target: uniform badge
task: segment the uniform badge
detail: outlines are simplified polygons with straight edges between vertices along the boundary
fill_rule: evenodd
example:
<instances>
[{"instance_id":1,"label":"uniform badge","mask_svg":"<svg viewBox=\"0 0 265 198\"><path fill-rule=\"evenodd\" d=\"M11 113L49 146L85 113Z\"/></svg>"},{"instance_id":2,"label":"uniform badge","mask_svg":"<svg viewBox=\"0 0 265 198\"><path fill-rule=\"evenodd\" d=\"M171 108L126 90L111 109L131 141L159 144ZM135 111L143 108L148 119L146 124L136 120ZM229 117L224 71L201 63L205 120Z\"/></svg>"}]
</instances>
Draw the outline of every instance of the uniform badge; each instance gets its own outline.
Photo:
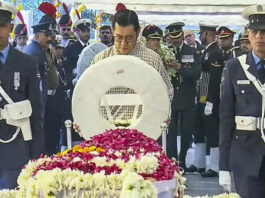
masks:
<instances>
[{"instance_id":1,"label":"uniform badge","mask_svg":"<svg viewBox=\"0 0 265 198\"><path fill-rule=\"evenodd\" d=\"M206 53L205 58L204 56L204 60L208 60L209 58L209 53Z\"/></svg>"},{"instance_id":2,"label":"uniform badge","mask_svg":"<svg viewBox=\"0 0 265 198\"><path fill-rule=\"evenodd\" d=\"M262 12L263 10L263 9L262 5L257 5L257 12Z\"/></svg>"},{"instance_id":3,"label":"uniform badge","mask_svg":"<svg viewBox=\"0 0 265 198\"><path fill-rule=\"evenodd\" d=\"M243 85L250 84L250 80L237 80L237 85Z\"/></svg>"},{"instance_id":4,"label":"uniform badge","mask_svg":"<svg viewBox=\"0 0 265 198\"><path fill-rule=\"evenodd\" d=\"M20 86L20 72L14 72L14 89L17 90L18 90L18 89Z\"/></svg>"},{"instance_id":5,"label":"uniform badge","mask_svg":"<svg viewBox=\"0 0 265 198\"><path fill-rule=\"evenodd\" d=\"M46 63L48 62L43 63L45 64L45 68L46 72L50 71L50 66Z\"/></svg>"},{"instance_id":6,"label":"uniform badge","mask_svg":"<svg viewBox=\"0 0 265 198\"><path fill-rule=\"evenodd\" d=\"M193 55L182 55L182 63L193 63L194 62L194 58Z\"/></svg>"}]
</instances>

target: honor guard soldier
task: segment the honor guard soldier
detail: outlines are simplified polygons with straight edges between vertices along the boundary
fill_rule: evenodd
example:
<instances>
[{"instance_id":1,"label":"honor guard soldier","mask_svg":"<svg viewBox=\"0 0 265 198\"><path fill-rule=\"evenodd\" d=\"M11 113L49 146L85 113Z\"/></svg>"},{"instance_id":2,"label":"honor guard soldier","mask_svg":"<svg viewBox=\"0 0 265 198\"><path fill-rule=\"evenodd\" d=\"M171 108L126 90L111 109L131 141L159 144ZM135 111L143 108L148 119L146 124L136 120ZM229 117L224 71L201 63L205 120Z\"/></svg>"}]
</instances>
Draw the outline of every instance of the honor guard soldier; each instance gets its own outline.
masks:
<instances>
[{"instance_id":1,"label":"honor guard soldier","mask_svg":"<svg viewBox=\"0 0 265 198\"><path fill-rule=\"evenodd\" d=\"M218 28L217 33L220 47L222 50L222 51L224 58L225 61L229 60L232 54L233 43L233 39L235 32L234 32L228 28L224 26L222 26Z\"/></svg>"},{"instance_id":2,"label":"honor guard soldier","mask_svg":"<svg viewBox=\"0 0 265 198\"><path fill-rule=\"evenodd\" d=\"M24 47L27 45L28 35L27 27L25 23L24 22L23 16L22 16L21 12L17 12L17 15L21 22L21 23L16 25L15 28L14 32L15 36L13 44L13 48L14 47L18 50L22 52Z\"/></svg>"},{"instance_id":3,"label":"honor guard soldier","mask_svg":"<svg viewBox=\"0 0 265 198\"><path fill-rule=\"evenodd\" d=\"M230 60L226 62L226 69L224 72L224 83L220 106L220 163L219 182L226 190L231 191L231 181L230 172L233 172L236 192L243 198L265 198L265 146L264 121L265 93L264 89L265 77L265 70L264 66L265 58L265 4L262 5L253 5L246 8L242 13L243 17L249 20L249 25L248 27L249 33L248 37L252 47L252 51L235 59Z\"/></svg>"},{"instance_id":4,"label":"honor guard soldier","mask_svg":"<svg viewBox=\"0 0 265 198\"><path fill-rule=\"evenodd\" d=\"M72 121L71 105L71 101L72 93L74 88L73 81L76 76L76 72L77 62L80 54L85 47L89 45L90 34L90 30L92 23L93 22L89 19L78 19L74 24L74 28L78 29L77 30L77 33L79 38L78 41L71 45L65 48L63 56L63 65L65 69L66 74L66 78L69 90L68 95L69 99L68 104L66 108L68 109L68 115L67 119L71 119ZM72 135L73 141L76 141L76 143L83 140L78 134L74 133ZM63 134L63 145L66 145L66 131L64 131Z\"/></svg>"},{"instance_id":5,"label":"honor guard soldier","mask_svg":"<svg viewBox=\"0 0 265 198\"><path fill-rule=\"evenodd\" d=\"M64 3L63 4L63 8L65 12L65 14L61 16L61 17L58 23L58 27L59 33L62 37L63 39L61 40L61 44L65 47L67 47L69 43L70 34L71 35L73 35L73 32L71 31L72 21L70 16L69 13L68 9Z\"/></svg>"},{"instance_id":6,"label":"honor guard soldier","mask_svg":"<svg viewBox=\"0 0 265 198\"><path fill-rule=\"evenodd\" d=\"M24 165L28 163L29 160L38 158L44 151L43 124L43 107L40 90L38 84L39 80L37 74L37 62L34 58L24 54L13 48L8 42L9 36L13 28L13 24L11 24L11 16L16 14L16 8L9 4L3 1L0 1L0 30L1 34L0 45L0 84L1 88L0 99L0 105L1 111L3 110L5 105L14 103L28 99L30 101L32 112L30 119L32 135L32 140L24 141L22 133L18 133L14 138L17 128L7 124L6 119L5 121L1 115L0 128L0 154L1 158L0 169L0 189L14 189L17 185L17 179L20 172Z\"/></svg>"},{"instance_id":7,"label":"honor guard soldier","mask_svg":"<svg viewBox=\"0 0 265 198\"><path fill-rule=\"evenodd\" d=\"M177 22L169 25L165 28L169 30L169 36L172 42L176 59L176 61L172 63L172 67L176 69L176 76L172 78L172 82L174 90L174 95L171 107L171 120L168 131L167 140L167 154L169 157L173 157L179 160L181 168L186 168L185 162L187 151L190 145L192 138L194 118L195 99L196 91L196 82L200 75L201 68L200 59L200 54L197 54L195 48L189 46L184 43L184 33L181 27L185 24L181 22ZM180 153L178 158L177 145L177 138L178 128L180 128L181 134L181 148ZM178 127L179 121L178 121L180 117L180 127Z\"/></svg>"},{"instance_id":8,"label":"honor guard soldier","mask_svg":"<svg viewBox=\"0 0 265 198\"><path fill-rule=\"evenodd\" d=\"M159 50L160 46L160 42L163 37L163 32L158 26L152 25L148 25L143 29L142 36L146 38L146 44L145 46L150 49L151 49L156 52Z\"/></svg>"},{"instance_id":9,"label":"honor guard soldier","mask_svg":"<svg viewBox=\"0 0 265 198\"><path fill-rule=\"evenodd\" d=\"M223 66L224 63L221 49L218 46L216 39L216 26L211 24L200 24L200 38L202 45L206 46L205 50L203 51L201 60L202 70L201 77L199 83L199 101L197 105L196 128L194 136L195 148L195 158L192 166L187 169L187 171L192 172L197 171L201 172L202 176L210 177L214 177L218 176L218 162L219 158L218 139L218 127L219 123L217 118L218 106L216 105L213 107L212 103L207 103L209 91L210 87L209 86L212 82L214 86L213 88L217 89L215 93L219 92L218 83L220 83L218 79L215 79L222 70L219 71ZM210 149L210 169L204 172L206 165L206 151L205 136L207 140L207 144Z\"/></svg>"}]
</instances>

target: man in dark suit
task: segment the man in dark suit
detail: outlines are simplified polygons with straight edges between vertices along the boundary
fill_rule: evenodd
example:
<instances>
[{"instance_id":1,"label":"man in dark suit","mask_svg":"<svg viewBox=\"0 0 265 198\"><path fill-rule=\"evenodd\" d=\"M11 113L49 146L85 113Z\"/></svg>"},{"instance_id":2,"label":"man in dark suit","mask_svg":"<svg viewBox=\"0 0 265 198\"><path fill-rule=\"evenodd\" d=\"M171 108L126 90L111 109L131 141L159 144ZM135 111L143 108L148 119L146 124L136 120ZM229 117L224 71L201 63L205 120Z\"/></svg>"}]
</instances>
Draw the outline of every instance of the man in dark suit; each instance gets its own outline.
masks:
<instances>
[{"instance_id":1,"label":"man in dark suit","mask_svg":"<svg viewBox=\"0 0 265 198\"><path fill-rule=\"evenodd\" d=\"M200 75L200 71L201 67L200 62L200 55L196 53L195 48L190 47L184 43L184 33L181 27L185 24L181 22L177 22L169 25L165 28L169 30L169 36L172 41L172 46L174 47L174 51L176 59L176 62L172 63L172 67L176 69L176 76L172 78L172 82L174 89L174 95L171 107L171 122L169 126L168 134L167 139L167 156L179 159L180 165L185 170L186 166L185 161L187 151L191 142L193 129L194 115L195 98L196 90L196 82ZM181 147L179 158L177 152L177 135L179 123L179 119L180 117Z\"/></svg>"},{"instance_id":2,"label":"man in dark suit","mask_svg":"<svg viewBox=\"0 0 265 198\"><path fill-rule=\"evenodd\" d=\"M0 78L1 86L10 98L15 102L29 99L32 107L32 114L30 118L33 139L29 141L24 141L22 134L20 132L14 140L9 143L3 143L3 140L7 140L11 139L17 128L6 124L5 120L0 120L0 154L1 158L0 169L0 189L14 189L17 185L17 178L22 168L30 159L37 158L42 154L44 150L43 127L43 107L40 90L38 84L38 74L37 61L31 57L20 52L12 47L8 42L9 36L13 28L13 24L11 24L11 15L16 13L15 7L5 2L1 1L0 12ZM4 108L7 102L2 94L0 97L0 108Z\"/></svg>"},{"instance_id":3,"label":"man in dark suit","mask_svg":"<svg viewBox=\"0 0 265 198\"><path fill-rule=\"evenodd\" d=\"M264 91L265 75L264 61L265 57L265 5L253 5L246 8L242 13L243 17L249 20L249 40L253 50L247 54L231 60L226 63L226 70L224 70L224 77L223 88L220 107L220 163L219 182L227 190L231 190L231 183L230 170L234 175L236 192L243 198L265 198L265 156L264 111L265 95Z\"/></svg>"}]
</instances>

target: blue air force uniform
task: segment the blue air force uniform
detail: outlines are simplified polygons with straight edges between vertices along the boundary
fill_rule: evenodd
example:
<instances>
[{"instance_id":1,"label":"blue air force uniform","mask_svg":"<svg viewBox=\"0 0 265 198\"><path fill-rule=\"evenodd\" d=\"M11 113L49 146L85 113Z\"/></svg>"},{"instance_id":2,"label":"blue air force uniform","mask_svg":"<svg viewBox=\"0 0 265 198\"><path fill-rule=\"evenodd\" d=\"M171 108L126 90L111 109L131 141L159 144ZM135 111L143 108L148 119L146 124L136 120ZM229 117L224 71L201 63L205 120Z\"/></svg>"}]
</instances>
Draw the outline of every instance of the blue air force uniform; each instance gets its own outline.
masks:
<instances>
[{"instance_id":1,"label":"blue air force uniform","mask_svg":"<svg viewBox=\"0 0 265 198\"><path fill-rule=\"evenodd\" d=\"M264 60L257 56L255 52L255 47L253 51L236 59L232 59L226 63L226 70L224 70L224 76L223 89L220 107L220 172L220 184L224 186L227 179L226 172L231 171L234 173L236 192L243 198L265 198L265 138L262 140L262 134L261 125L262 113L264 110L262 106L262 84L264 87L265 75ZM254 5L245 9L242 14L245 18L249 19L250 39L255 44L256 39L259 38L259 41L265 42L265 5ZM242 70L244 65L247 71ZM253 76L253 81L249 76ZM260 85L259 82L263 83Z\"/></svg>"},{"instance_id":2,"label":"blue air force uniform","mask_svg":"<svg viewBox=\"0 0 265 198\"><path fill-rule=\"evenodd\" d=\"M28 141L24 141L21 131L14 140L9 143L3 143L3 141L10 140L16 131L16 127L9 125L7 125L5 120L0 120L0 139L2 140L0 143L0 154L1 158L0 169L0 189L14 189L17 185L17 178L24 165L31 159L40 157L44 150L43 125L43 107L40 90L38 84L39 80L37 76L38 72L37 64L36 60L31 57L20 52L12 47L9 43L1 52L0 61L0 85L11 99L16 102L29 99L32 107L32 114L30 118L30 122L32 131L32 140ZM1 1L0 10L0 24L10 24L11 20L11 14L16 12L15 8L11 5ZM4 97L0 94L0 107L2 110L7 103Z\"/></svg>"}]
</instances>

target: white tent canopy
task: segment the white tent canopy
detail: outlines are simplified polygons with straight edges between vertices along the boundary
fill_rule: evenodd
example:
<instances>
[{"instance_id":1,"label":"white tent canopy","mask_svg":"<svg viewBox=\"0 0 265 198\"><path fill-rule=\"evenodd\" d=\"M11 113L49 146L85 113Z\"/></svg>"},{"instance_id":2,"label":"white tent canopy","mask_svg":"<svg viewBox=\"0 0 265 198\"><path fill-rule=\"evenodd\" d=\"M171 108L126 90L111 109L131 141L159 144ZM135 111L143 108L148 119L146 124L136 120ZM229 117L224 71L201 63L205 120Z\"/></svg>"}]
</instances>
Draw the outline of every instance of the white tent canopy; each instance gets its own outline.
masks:
<instances>
[{"instance_id":1,"label":"white tent canopy","mask_svg":"<svg viewBox=\"0 0 265 198\"><path fill-rule=\"evenodd\" d=\"M221 1L203 0L158 0L90 0L61 0L67 4L85 4L87 9L101 10L110 13L115 13L115 8L117 3L124 3L128 9L135 10L138 14L140 20L144 20L148 23L161 24L167 24L174 21L183 21L190 25L195 25L201 22L208 22L215 23L219 25L245 25L246 21L240 15L241 12L246 6L254 4L265 4L264 0L225 0Z\"/></svg>"}]
</instances>

